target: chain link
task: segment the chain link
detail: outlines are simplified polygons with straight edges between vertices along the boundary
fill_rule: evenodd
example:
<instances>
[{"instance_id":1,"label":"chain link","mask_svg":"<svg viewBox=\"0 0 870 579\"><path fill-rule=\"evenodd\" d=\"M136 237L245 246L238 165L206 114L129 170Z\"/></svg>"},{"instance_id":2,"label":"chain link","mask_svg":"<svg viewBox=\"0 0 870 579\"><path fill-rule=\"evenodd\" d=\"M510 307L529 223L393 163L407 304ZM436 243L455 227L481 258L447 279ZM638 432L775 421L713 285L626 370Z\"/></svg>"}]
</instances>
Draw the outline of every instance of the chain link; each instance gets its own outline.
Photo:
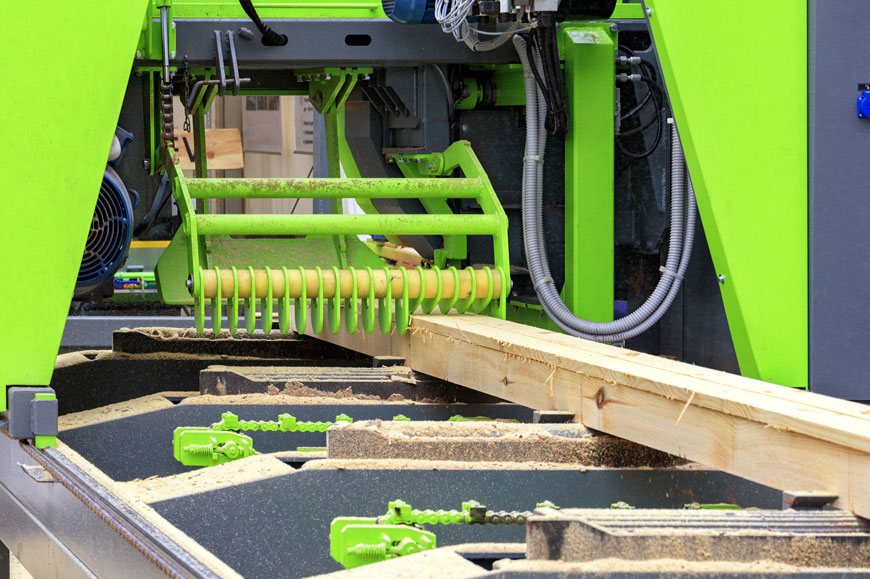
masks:
<instances>
[{"instance_id":1,"label":"chain link","mask_svg":"<svg viewBox=\"0 0 870 579\"><path fill-rule=\"evenodd\" d=\"M189 70L189 59L185 55L184 60L183 87L185 112L185 117L183 127L184 132L191 132L191 127L190 112L187 107L187 103L189 98L189 89L190 91L189 83L190 79Z\"/></svg>"}]
</instances>

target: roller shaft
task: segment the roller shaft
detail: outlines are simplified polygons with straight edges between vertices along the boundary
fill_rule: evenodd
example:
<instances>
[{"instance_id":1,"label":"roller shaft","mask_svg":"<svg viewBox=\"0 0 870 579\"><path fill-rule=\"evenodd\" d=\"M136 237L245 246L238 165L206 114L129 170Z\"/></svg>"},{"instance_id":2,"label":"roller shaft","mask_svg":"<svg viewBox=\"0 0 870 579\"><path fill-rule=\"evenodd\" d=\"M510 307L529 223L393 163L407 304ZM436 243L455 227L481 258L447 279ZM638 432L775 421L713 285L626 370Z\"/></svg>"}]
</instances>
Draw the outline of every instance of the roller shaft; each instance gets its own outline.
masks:
<instances>
[{"instance_id":1,"label":"roller shaft","mask_svg":"<svg viewBox=\"0 0 870 579\"><path fill-rule=\"evenodd\" d=\"M423 281L421 285L421 272L413 270L407 271L408 299L417 299L423 286L425 299L434 299L437 295L439 274L442 282L441 299L452 298L458 292L460 300L470 297L472 285L472 273L466 270L458 270L458 288L453 273L447 270L438 271L426 269L422 271ZM253 271L256 290L255 298L267 297L268 283L272 284L272 295L274 299L283 298L289 280L289 298L301 298L303 275L299 269L287 269L287 281L281 269L271 269L268 274L265 269L258 269ZM368 297L373 282L375 298L386 297L387 273L384 269L373 270L371 277L366 269L355 270L358 298ZM502 285L501 277L494 270L491 274L482 270L474 270L475 286L475 298L482 299L489 295L490 275L492 282L492 300L501 297ZM213 299L217 293L217 273L213 270L203 270L203 298ZM238 298L251 297L252 286L250 272L246 269L237 269ZM234 277L231 269L220 269L221 298L231 299L234 294ZM331 270L321 270L324 298L335 298L336 288L335 273ZM353 277L351 270L339 270L340 298L352 297ZM312 297L318 294L320 281L316 270L308 269L304 274L306 295ZM393 269L389 271L391 295L394 299L402 295L404 280L401 270Z\"/></svg>"}]
</instances>

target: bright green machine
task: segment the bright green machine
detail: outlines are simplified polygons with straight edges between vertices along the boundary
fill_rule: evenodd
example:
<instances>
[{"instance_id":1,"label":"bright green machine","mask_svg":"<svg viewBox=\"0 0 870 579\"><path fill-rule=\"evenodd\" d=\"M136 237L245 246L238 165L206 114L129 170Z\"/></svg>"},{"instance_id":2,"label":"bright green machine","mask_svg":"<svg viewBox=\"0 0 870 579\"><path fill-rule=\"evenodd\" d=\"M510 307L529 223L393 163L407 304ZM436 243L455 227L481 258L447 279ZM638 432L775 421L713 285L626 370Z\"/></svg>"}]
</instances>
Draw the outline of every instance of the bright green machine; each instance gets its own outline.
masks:
<instances>
[{"instance_id":1,"label":"bright green machine","mask_svg":"<svg viewBox=\"0 0 870 579\"><path fill-rule=\"evenodd\" d=\"M47 10L32 2L17 7L18 17L52 31L36 48L20 26L5 33L2 67L13 89L0 94L3 192L8 219L2 233L5 279L13 280L2 306L0 410L6 410L6 387L48 385L108 150L128 82L140 82L144 93L143 138L148 156L140 162L148 176L167 176L182 223L156 270L161 297L167 303L192 305L201 332L210 306L213 331L221 330L223 313L232 332L277 315L279 330L348 331L407 331L411 311L476 312L555 329L534 297L546 277L528 282L515 185L506 185L504 176L521 168L493 163L499 156L462 116L511 109L519 120L530 93L512 42L484 51L498 14L484 14L470 30L455 22L453 38L434 23L406 24L387 20L381 3L275 2L258 6L255 24L243 5L203 0L93 2L85 12L71 2ZM552 26L564 70L564 126L558 138L556 173L563 169L564 198L555 210L545 194L544 226L554 210L561 216L561 259L553 258L556 289L569 312L594 323L612 322L621 264L615 230L624 161L612 143L624 147L614 120L628 117L614 105L646 74L620 44L622 30L651 30L667 93L649 96L661 121L671 104L714 266L736 357L742 374L801 388L808 385L807 208L807 129L805 97L772 98L780 85L806 86L806 10L777 2L693 6L671 0L619 2L580 1L538 5L537 11L557 14L561 24ZM288 94L307 95L325 120L326 173L310 180L208 179L204 115L219 94L246 96ZM282 198L328 200L332 214L252 216L209 213L209 199ZM356 235L379 234L401 242L441 237L423 268L389 268ZM407 111L391 116L396 139L421 130L421 143L376 144L360 133L360 93ZM186 178L178 166L172 95L181 97L196 144L195 176ZM390 76L416 64L425 89L415 102L402 103L402 81ZM416 3L389 5L397 21L430 18ZM340 215L342 198L355 198L367 215ZM532 18L520 10L512 30L530 35ZM671 170L666 151L648 166L664 175ZM546 52L531 52L531 66L547 67ZM281 30L292 33L287 46L264 46L267 39L280 42ZM448 123L450 139L430 136L439 123ZM438 90L446 118L432 113ZM524 155L532 176L540 156ZM776 75L758 60L776 60ZM556 94L554 87L540 97L542 105ZM374 150L379 158L375 164L361 152ZM707 34L705 43L694 42L699 29ZM147 204L155 192L139 191Z\"/></svg>"}]
</instances>

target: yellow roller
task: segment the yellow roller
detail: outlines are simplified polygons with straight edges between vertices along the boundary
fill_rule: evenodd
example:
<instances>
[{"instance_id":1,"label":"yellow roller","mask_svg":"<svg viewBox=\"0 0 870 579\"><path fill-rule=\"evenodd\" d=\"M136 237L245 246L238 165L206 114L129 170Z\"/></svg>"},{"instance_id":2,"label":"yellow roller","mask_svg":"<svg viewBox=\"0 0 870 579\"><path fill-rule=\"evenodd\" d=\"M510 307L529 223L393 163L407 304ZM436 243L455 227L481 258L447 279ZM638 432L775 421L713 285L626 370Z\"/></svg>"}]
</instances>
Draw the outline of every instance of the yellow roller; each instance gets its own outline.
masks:
<instances>
[{"instance_id":1,"label":"yellow roller","mask_svg":"<svg viewBox=\"0 0 870 579\"><path fill-rule=\"evenodd\" d=\"M437 297L438 278L441 278L441 299L453 298L458 290L458 299L466 299L470 297L472 285L472 271L458 270L458 289L453 275L446 271L424 270L406 270L404 277L401 270L393 269L389 271L391 296L402 296L404 281L407 277L409 299L416 299L420 297L422 274L425 299L433 299ZM341 299L352 297L353 274L356 278L358 296L369 295L370 283L374 283L374 296L381 299L387 296L387 271L380 269L369 272L363 269L352 271L338 270ZM268 294L268 286L271 282L273 299L283 299L286 285L283 271L272 269L268 272L263 269L254 269L256 292L255 298L265 298ZM473 273L475 280L475 299L501 298L502 286L501 276L492 274L483 269L475 269ZM215 298L217 293L217 273L213 270L202 270L203 297L207 299ZM250 298L252 289L251 276L247 269L237 269L236 274L238 281L238 298ZM299 269L287 271L289 286L289 297L295 299L302 295L303 274ZM221 298L231 299L234 294L234 283L233 272L229 269L220 269ZM331 270L324 270L319 273L323 281L323 298L335 298L335 273ZM306 296L318 295L319 285L318 270L305 270ZM492 295L489 294L490 278L492 282Z\"/></svg>"}]
</instances>

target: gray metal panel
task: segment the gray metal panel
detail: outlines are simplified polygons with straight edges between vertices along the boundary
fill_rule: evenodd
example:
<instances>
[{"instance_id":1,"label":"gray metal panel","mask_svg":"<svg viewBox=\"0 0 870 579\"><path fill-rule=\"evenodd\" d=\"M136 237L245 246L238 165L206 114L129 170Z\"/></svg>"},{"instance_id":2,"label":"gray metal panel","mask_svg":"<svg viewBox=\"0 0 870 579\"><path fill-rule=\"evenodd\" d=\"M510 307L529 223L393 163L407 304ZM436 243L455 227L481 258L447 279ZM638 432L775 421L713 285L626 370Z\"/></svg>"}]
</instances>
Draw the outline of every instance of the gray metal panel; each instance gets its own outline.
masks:
<instances>
[{"instance_id":1,"label":"gray metal panel","mask_svg":"<svg viewBox=\"0 0 870 579\"><path fill-rule=\"evenodd\" d=\"M438 25L404 25L382 19L336 20L316 20L269 19L269 26L278 33L286 34L290 40L284 47L267 47L262 45L257 34L252 40L239 39L236 45L239 64L243 67L260 66L281 66L301 69L320 66L372 66L417 65L431 63L472 63L485 64L517 62L518 58L512 45L508 43L493 51L475 52L442 31ZM214 43L203 40L213 38L214 30L237 32L240 27L252 28L249 20L197 20L175 19L178 57L172 64L182 66L184 56L194 65L214 63ZM372 42L366 46L349 46L345 40L348 35L368 35Z\"/></svg>"},{"instance_id":2,"label":"gray metal panel","mask_svg":"<svg viewBox=\"0 0 870 579\"><path fill-rule=\"evenodd\" d=\"M58 482L37 482L22 469L21 465L36 465L35 461L22 450L17 442L0 433L0 538L37 577L86 577L95 575L102 577L165 577L165 574L108 525L101 520L67 489Z\"/></svg>"},{"instance_id":3,"label":"gray metal panel","mask_svg":"<svg viewBox=\"0 0 870 579\"><path fill-rule=\"evenodd\" d=\"M867 352L870 341L870 310L867 306L867 294L870 287L870 263L867 240L870 229L870 162L870 119L858 119L856 113L857 83L870 81L870 22L867 0L811 0L809 4L810 126L810 387L815 392L855 400L870 400L870 357ZM783 98L801 87L783 87Z\"/></svg>"}]
</instances>

